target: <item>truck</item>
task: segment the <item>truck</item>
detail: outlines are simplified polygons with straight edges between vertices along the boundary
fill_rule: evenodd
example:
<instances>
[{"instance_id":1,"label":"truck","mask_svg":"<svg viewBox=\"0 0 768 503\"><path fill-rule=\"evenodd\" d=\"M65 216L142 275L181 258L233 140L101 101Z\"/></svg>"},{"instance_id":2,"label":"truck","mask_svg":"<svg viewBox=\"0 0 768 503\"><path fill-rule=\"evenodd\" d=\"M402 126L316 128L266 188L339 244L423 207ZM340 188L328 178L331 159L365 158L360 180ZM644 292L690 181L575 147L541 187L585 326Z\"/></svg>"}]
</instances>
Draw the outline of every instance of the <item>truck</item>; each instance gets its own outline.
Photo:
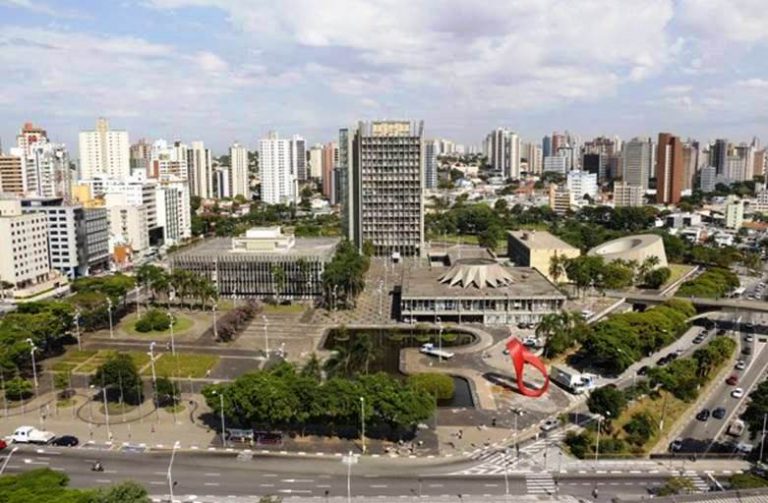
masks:
<instances>
[{"instance_id":1,"label":"truck","mask_svg":"<svg viewBox=\"0 0 768 503\"><path fill-rule=\"evenodd\" d=\"M735 419L737 420L732 421L728 428L726 432L727 434L732 436L739 437L743 433L746 426L743 420L739 419Z\"/></svg>"},{"instance_id":2,"label":"truck","mask_svg":"<svg viewBox=\"0 0 768 503\"><path fill-rule=\"evenodd\" d=\"M37 429L31 426L22 426L17 428L11 436L11 440L15 443L46 444L52 441L55 437L54 433Z\"/></svg>"},{"instance_id":3,"label":"truck","mask_svg":"<svg viewBox=\"0 0 768 503\"><path fill-rule=\"evenodd\" d=\"M595 384L594 376L589 374L582 374L566 370L553 366L550 371L550 376L551 380L573 394L580 394L593 388Z\"/></svg>"},{"instance_id":4,"label":"truck","mask_svg":"<svg viewBox=\"0 0 768 503\"><path fill-rule=\"evenodd\" d=\"M426 343L421 346L419 350L422 354L437 357L444 359L449 359L453 357L455 353L436 348L433 343Z\"/></svg>"}]
</instances>

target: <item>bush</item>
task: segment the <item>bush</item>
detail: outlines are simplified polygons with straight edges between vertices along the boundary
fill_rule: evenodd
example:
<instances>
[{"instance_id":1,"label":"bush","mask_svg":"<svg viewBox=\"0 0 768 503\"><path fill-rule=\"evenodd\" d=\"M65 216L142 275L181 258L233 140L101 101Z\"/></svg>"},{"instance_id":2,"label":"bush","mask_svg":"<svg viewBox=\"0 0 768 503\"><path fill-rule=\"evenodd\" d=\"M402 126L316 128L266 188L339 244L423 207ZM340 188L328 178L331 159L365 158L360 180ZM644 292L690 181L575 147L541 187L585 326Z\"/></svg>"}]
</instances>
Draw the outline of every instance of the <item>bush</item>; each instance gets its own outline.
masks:
<instances>
[{"instance_id":1,"label":"bush","mask_svg":"<svg viewBox=\"0 0 768 503\"><path fill-rule=\"evenodd\" d=\"M408 384L416 390L430 394L431 396L435 396L440 400L444 400L451 399L455 392L455 387L453 379L448 374L434 373L420 373L409 376L408 380Z\"/></svg>"},{"instance_id":2,"label":"bush","mask_svg":"<svg viewBox=\"0 0 768 503\"><path fill-rule=\"evenodd\" d=\"M592 391L587 401L587 405L590 412L604 416L609 419L617 419L626 406L627 400L623 391L611 386L604 386Z\"/></svg>"},{"instance_id":3,"label":"bush","mask_svg":"<svg viewBox=\"0 0 768 503\"><path fill-rule=\"evenodd\" d=\"M661 267L652 270L646 273L643 278L643 286L650 289L657 289L661 287L670 278L671 274L671 270L666 267Z\"/></svg>"},{"instance_id":4,"label":"bush","mask_svg":"<svg viewBox=\"0 0 768 503\"><path fill-rule=\"evenodd\" d=\"M5 397L11 400L22 400L28 398L33 395L33 384L28 380L23 379L19 377L15 378L5 382Z\"/></svg>"},{"instance_id":5,"label":"bush","mask_svg":"<svg viewBox=\"0 0 768 503\"><path fill-rule=\"evenodd\" d=\"M152 331L160 331L167 330L171 325L171 320L167 313L158 309L151 309L144 313L135 325L135 329L139 332L145 333Z\"/></svg>"},{"instance_id":6,"label":"bush","mask_svg":"<svg viewBox=\"0 0 768 503\"><path fill-rule=\"evenodd\" d=\"M628 435L628 441L634 445L641 446L645 444L657 431L657 423L655 418L648 412L640 412L635 414L631 417L630 421L625 424L623 428Z\"/></svg>"}]
</instances>

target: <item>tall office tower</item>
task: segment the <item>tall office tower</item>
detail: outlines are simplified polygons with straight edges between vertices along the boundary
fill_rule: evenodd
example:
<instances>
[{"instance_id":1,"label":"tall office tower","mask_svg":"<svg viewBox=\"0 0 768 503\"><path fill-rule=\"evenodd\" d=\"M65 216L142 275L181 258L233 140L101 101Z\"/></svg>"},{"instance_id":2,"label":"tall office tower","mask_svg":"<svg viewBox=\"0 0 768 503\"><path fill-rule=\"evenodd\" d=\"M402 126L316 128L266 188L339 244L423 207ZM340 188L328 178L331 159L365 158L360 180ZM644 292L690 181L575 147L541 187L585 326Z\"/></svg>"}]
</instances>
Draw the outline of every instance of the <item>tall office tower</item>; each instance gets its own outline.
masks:
<instances>
[{"instance_id":1,"label":"tall office tower","mask_svg":"<svg viewBox=\"0 0 768 503\"><path fill-rule=\"evenodd\" d=\"M308 176L307 167L307 152L305 139L298 135L293 135L290 141L290 168L294 177L298 181L306 181Z\"/></svg>"},{"instance_id":2,"label":"tall office tower","mask_svg":"<svg viewBox=\"0 0 768 503\"><path fill-rule=\"evenodd\" d=\"M624 144L622 165L623 177L623 181L630 185L643 187L642 188L647 191L650 171L653 165L653 144L651 139L634 138Z\"/></svg>"},{"instance_id":3,"label":"tall office tower","mask_svg":"<svg viewBox=\"0 0 768 503\"><path fill-rule=\"evenodd\" d=\"M551 156L553 152L552 147L552 138L549 136L544 136L542 140L542 157L546 157Z\"/></svg>"},{"instance_id":4,"label":"tall office tower","mask_svg":"<svg viewBox=\"0 0 768 503\"><path fill-rule=\"evenodd\" d=\"M527 171L529 175L536 175L541 174L543 167L543 163L542 148L534 142L520 144L522 145L522 158L526 159L527 163Z\"/></svg>"},{"instance_id":5,"label":"tall office tower","mask_svg":"<svg viewBox=\"0 0 768 503\"><path fill-rule=\"evenodd\" d=\"M614 190L613 194L614 200L614 205L617 207L629 207L642 206L644 203L644 194L645 192L641 186L634 186L622 181L618 181L614 183Z\"/></svg>"},{"instance_id":6,"label":"tall office tower","mask_svg":"<svg viewBox=\"0 0 768 503\"><path fill-rule=\"evenodd\" d=\"M682 149L683 176L682 185L682 191L692 190L694 185L694 181L698 173L699 163L699 156L700 150L698 142L690 139L683 144Z\"/></svg>"},{"instance_id":7,"label":"tall office tower","mask_svg":"<svg viewBox=\"0 0 768 503\"><path fill-rule=\"evenodd\" d=\"M669 133L660 133L658 139L656 170L657 187L656 200L658 204L677 204L680 200L683 183L684 167L683 162L682 143L680 138Z\"/></svg>"},{"instance_id":8,"label":"tall office tower","mask_svg":"<svg viewBox=\"0 0 768 503\"><path fill-rule=\"evenodd\" d=\"M157 224L163 228L163 240L165 244L176 244L183 240L191 237L191 208L189 192L189 187L185 181L162 181L156 187Z\"/></svg>"},{"instance_id":9,"label":"tall office tower","mask_svg":"<svg viewBox=\"0 0 768 503\"><path fill-rule=\"evenodd\" d=\"M216 199L232 198L231 187L231 167L226 165L219 165L214 170L214 195Z\"/></svg>"},{"instance_id":10,"label":"tall office tower","mask_svg":"<svg viewBox=\"0 0 768 503\"><path fill-rule=\"evenodd\" d=\"M424 184L424 189L433 189L437 188L438 154L439 145L437 141L432 139L432 140L424 140L424 163L425 167Z\"/></svg>"},{"instance_id":11,"label":"tall office tower","mask_svg":"<svg viewBox=\"0 0 768 503\"><path fill-rule=\"evenodd\" d=\"M26 122L22 127L16 138L16 147L22 150L23 156L27 157L31 155L31 148L40 143L47 143L48 141L47 132L42 128L34 126L32 122Z\"/></svg>"},{"instance_id":12,"label":"tall office tower","mask_svg":"<svg viewBox=\"0 0 768 503\"><path fill-rule=\"evenodd\" d=\"M170 146L166 140L160 139L153 143L150 151L147 175L148 179L155 179L163 181L184 180L188 180L187 152L187 146L177 141Z\"/></svg>"},{"instance_id":13,"label":"tall office tower","mask_svg":"<svg viewBox=\"0 0 768 503\"><path fill-rule=\"evenodd\" d=\"M519 178L520 174L520 137L515 133L506 129L499 128L488 135L489 154L489 162L492 168L505 178Z\"/></svg>"},{"instance_id":14,"label":"tall office tower","mask_svg":"<svg viewBox=\"0 0 768 503\"><path fill-rule=\"evenodd\" d=\"M332 204L336 204L336 201L334 197L334 174L337 163L339 150L335 142L330 142L323 146L322 157L322 193Z\"/></svg>"},{"instance_id":15,"label":"tall office tower","mask_svg":"<svg viewBox=\"0 0 768 503\"><path fill-rule=\"evenodd\" d=\"M423 204L424 171L423 122L391 121L376 121L367 123L360 122L354 134L348 184L348 203L351 209L351 221L348 227L350 239L360 250L367 241L372 243L376 255L387 255L398 253L402 255L420 255L423 251L424 227Z\"/></svg>"},{"instance_id":16,"label":"tall office tower","mask_svg":"<svg viewBox=\"0 0 768 503\"><path fill-rule=\"evenodd\" d=\"M765 148L755 151L753 162L752 171L752 179L756 176L765 176L766 172L766 162L768 158L766 154L766 149Z\"/></svg>"},{"instance_id":17,"label":"tall office tower","mask_svg":"<svg viewBox=\"0 0 768 503\"><path fill-rule=\"evenodd\" d=\"M261 199L264 204L287 204L294 203L297 195L296 186L297 182L296 173L292 167L294 143L291 139L280 139L276 133L270 132L267 138L259 140L259 155L261 186Z\"/></svg>"},{"instance_id":18,"label":"tall office tower","mask_svg":"<svg viewBox=\"0 0 768 503\"><path fill-rule=\"evenodd\" d=\"M611 176L609 168L610 159L619 152L618 143L617 139L600 136L584 143L581 149L582 154L581 161L583 170L598 174L598 181L602 183L609 180Z\"/></svg>"},{"instance_id":19,"label":"tall office tower","mask_svg":"<svg viewBox=\"0 0 768 503\"><path fill-rule=\"evenodd\" d=\"M33 144L30 148L30 154L26 160L25 172L27 194L47 198L63 197L67 203L71 201L71 189L73 181L73 174L70 169L69 156L65 146L61 144L50 143L46 141Z\"/></svg>"},{"instance_id":20,"label":"tall office tower","mask_svg":"<svg viewBox=\"0 0 768 503\"><path fill-rule=\"evenodd\" d=\"M213 172L212 159L210 150L205 148L203 141L193 141L190 147L187 151L187 176L190 187L191 196L198 196L204 199L213 198Z\"/></svg>"},{"instance_id":21,"label":"tall office tower","mask_svg":"<svg viewBox=\"0 0 768 503\"><path fill-rule=\"evenodd\" d=\"M552 172L557 173L564 176L569 170L568 160L565 156L553 155L544 158L543 163L543 173Z\"/></svg>"},{"instance_id":22,"label":"tall office tower","mask_svg":"<svg viewBox=\"0 0 768 503\"><path fill-rule=\"evenodd\" d=\"M316 144L310 148L307 155L308 161L307 174L309 179L320 181L322 177L323 148L323 144Z\"/></svg>"},{"instance_id":23,"label":"tall office tower","mask_svg":"<svg viewBox=\"0 0 768 503\"><path fill-rule=\"evenodd\" d=\"M23 289L48 280L50 276L48 236L48 217L41 213L23 214L21 208L21 201L15 198L0 198L0 236L4 236L0 241L0 280L10 283L17 289Z\"/></svg>"},{"instance_id":24,"label":"tall office tower","mask_svg":"<svg viewBox=\"0 0 768 503\"><path fill-rule=\"evenodd\" d=\"M751 145L742 142L741 144L732 146L729 150L727 157L727 168L728 178L734 181L747 181L752 179L752 175L755 155L755 148Z\"/></svg>"},{"instance_id":25,"label":"tall office tower","mask_svg":"<svg viewBox=\"0 0 768 503\"><path fill-rule=\"evenodd\" d=\"M0 155L0 193L13 194L19 196L25 194L24 163L24 159L19 155L10 154L8 155Z\"/></svg>"},{"instance_id":26,"label":"tall office tower","mask_svg":"<svg viewBox=\"0 0 768 503\"><path fill-rule=\"evenodd\" d=\"M718 175L726 175L725 171L727 170L728 139L717 139L714 144L710 145L709 151L710 153L709 165L715 167Z\"/></svg>"},{"instance_id":27,"label":"tall office tower","mask_svg":"<svg viewBox=\"0 0 768 503\"><path fill-rule=\"evenodd\" d=\"M557 155L560 148L569 146L568 145L567 139L566 135L561 134L556 132L554 132L552 136L551 151L551 155Z\"/></svg>"},{"instance_id":28,"label":"tall office tower","mask_svg":"<svg viewBox=\"0 0 768 503\"><path fill-rule=\"evenodd\" d=\"M129 160L131 176L136 176L145 178L149 176L149 168L153 145L142 138L136 143L131 145L129 149Z\"/></svg>"},{"instance_id":29,"label":"tall office tower","mask_svg":"<svg viewBox=\"0 0 768 503\"><path fill-rule=\"evenodd\" d=\"M108 122L105 118L99 118L95 130L79 132L80 179L91 179L95 174L102 173L107 174L118 179L128 178L131 172L130 167L130 148L129 137L127 131L110 130Z\"/></svg>"},{"instance_id":30,"label":"tall office tower","mask_svg":"<svg viewBox=\"0 0 768 503\"><path fill-rule=\"evenodd\" d=\"M594 174L598 177L598 181L603 183L607 178L607 156L601 153L585 153L582 156L582 167L584 171Z\"/></svg>"},{"instance_id":31,"label":"tall office tower","mask_svg":"<svg viewBox=\"0 0 768 503\"><path fill-rule=\"evenodd\" d=\"M236 141L230 148L231 182L231 191L232 196L242 195L250 201L251 197L248 164L248 150Z\"/></svg>"},{"instance_id":32,"label":"tall office tower","mask_svg":"<svg viewBox=\"0 0 768 503\"><path fill-rule=\"evenodd\" d=\"M700 190L704 193L709 193L714 191L716 185L716 181L717 175L715 166L704 166L699 172L699 186Z\"/></svg>"},{"instance_id":33,"label":"tall office tower","mask_svg":"<svg viewBox=\"0 0 768 503\"><path fill-rule=\"evenodd\" d=\"M355 233L352 206L349 202L348 197L350 195L349 182L349 173L351 169L352 142L353 134L350 134L350 128L341 128L339 131L338 156L334 170L333 183L334 196L332 200L334 204L340 205L341 209L341 215L342 233L347 236L351 236Z\"/></svg>"}]
</instances>

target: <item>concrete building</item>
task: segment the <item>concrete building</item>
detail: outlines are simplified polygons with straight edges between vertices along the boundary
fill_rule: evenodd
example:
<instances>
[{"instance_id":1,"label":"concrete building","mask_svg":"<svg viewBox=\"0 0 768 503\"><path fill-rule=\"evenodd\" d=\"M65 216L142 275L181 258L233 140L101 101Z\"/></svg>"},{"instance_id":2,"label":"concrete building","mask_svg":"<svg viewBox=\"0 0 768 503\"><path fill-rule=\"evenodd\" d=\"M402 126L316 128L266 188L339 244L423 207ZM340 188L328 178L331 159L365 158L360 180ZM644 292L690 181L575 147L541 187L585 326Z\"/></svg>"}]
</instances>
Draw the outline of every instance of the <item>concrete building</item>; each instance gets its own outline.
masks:
<instances>
[{"instance_id":1,"label":"concrete building","mask_svg":"<svg viewBox=\"0 0 768 503\"><path fill-rule=\"evenodd\" d=\"M291 232L285 232L279 227L254 228L247 231L245 235L234 238L220 238L206 240L201 244L172 255L169 259L171 268L191 271L214 282L220 295L234 295L263 298L268 297L279 299L314 299L323 295L322 276L327 264L332 260L339 242L340 238L295 238Z\"/></svg>"},{"instance_id":2,"label":"concrete building","mask_svg":"<svg viewBox=\"0 0 768 503\"><path fill-rule=\"evenodd\" d=\"M674 213L666 216L666 226L672 228L679 229L687 227L696 227L701 226L702 222L701 214L693 213L686 212L684 213Z\"/></svg>"},{"instance_id":3,"label":"concrete building","mask_svg":"<svg viewBox=\"0 0 768 503\"><path fill-rule=\"evenodd\" d=\"M433 323L437 320L464 323L481 323L485 325L504 325L537 322L545 315L560 312L567 298L536 269L525 267L512 267L499 263L484 249L477 247L455 246L440 252L430 252L431 267L410 268L403 274L399 308L401 319L410 323L424 321Z\"/></svg>"},{"instance_id":4,"label":"concrete building","mask_svg":"<svg viewBox=\"0 0 768 503\"><path fill-rule=\"evenodd\" d=\"M714 191L716 186L717 180L717 168L713 166L708 166L702 168L699 173L699 186L700 190L704 193L710 193Z\"/></svg>"},{"instance_id":5,"label":"concrete building","mask_svg":"<svg viewBox=\"0 0 768 503\"><path fill-rule=\"evenodd\" d=\"M741 228L743 224L744 214L744 204L742 200L732 196L728 196L725 206L725 227L729 229L733 229L737 230Z\"/></svg>"},{"instance_id":6,"label":"concrete building","mask_svg":"<svg viewBox=\"0 0 768 503\"><path fill-rule=\"evenodd\" d=\"M689 140L682 145L682 162L683 166L682 187L682 191L689 191L693 189L695 180L699 170L700 147L698 142Z\"/></svg>"},{"instance_id":7,"label":"concrete building","mask_svg":"<svg viewBox=\"0 0 768 503\"><path fill-rule=\"evenodd\" d=\"M11 284L16 289L26 289L47 281L52 277L49 263L48 232L48 217L44 214L22 214L20 199L0 199L0 236L4 236L0 241L0 280Z\"/></svg>"},{"instance_id":8,"label":"concrete building","mask_svg":"<svg viewBox=\"0 0 768 503\"><path fill-rule=\"evenodd\" d=\"M543 170L543 155L541 146L532 142L524 144L522 150L523 158L525 158L527 162L527 173L533 175L540 175Z\"/></svg>"},{"instance_id":9,"label":"concrete building","mask_svg":"<svg viewBox=\"0 0 768 503\"><path fill-rule=\"evenodd\" d=\"M240 195L244 196L247 200L251 200L251 196L249 172L248 150L237 142L235 142L230 148L231 182L230 192L233 197Z\"/></svg>"},{"instance_id":10,"label":"concrete building","mask_svg":"<svg viewBox=\"0 0 768 503\"><path fill-rule=\"evenodd\" d=\"M308 177L307 160L307 154L306 141L300 135L293 135L290 142L290 168L296 180L301 181L306 181ZM298 196L298 190L296 190L297 198Z\"/></svg>"},{"instance_id":11,"label":"concrete building","mask_svg":"<svg viewBox=\"0 0 768 503\"><path fill-rule=\"evenodd\" d=\"M677 204L680 199L683 186L684 167L683 158L682 144L679 138L669 133L660 133L658 139L658 148L656 166L656 177L657 181L656 202L659 204Z\"/></svg>"},{"instance_id":12,"label":"concrete building","mask_svg":"<svg viewBox=\"0 0 768 503\"><path fill-rule=\"evenodd\" d=\"M4 155L0 154L0 193L12 194L20 196L25 193L25 182L23 165L24 161L22 157L18 155Z\"/></svg>"},{"instance_id":13,"label":"concrete building","mask_svg":"<svg viewBox=\"0 0 768 503\"><path fill-rule=\"evenodd\" d=\"M191 195L205 199L214 198L213 171L213 164L210 150L206 149L202 141L193 141L186 153L187 163L187 179L189 183Z\"/></svg>"},{"instance_id":14,"label":"concrete building","mask_svg":"<svg viewBox=\"0 0 768 503\"><path fill-rule=\"evenodd\" d=\"M130 146L129 137L127 131L110 130L108 122L105 118L99 118L95 130L79 132L79 152L80 160L79 179L91 179L97 174L101 173L109 175L118 179L128 178L131 174L130 163Z\"/></svg>"},{"instance_id":15,"label":"concrete building","mask_svg":"<svg viewBox=\"0 0 768 503\"><path fill-rule=\"evenodd\" d=\"M297 178L292 163L294 147L291 140L278 138L277 134L273 132L259 141L259 159L261 186L261 199L264 204L289 204L295 202L297 195Z\"/></svg>"},{"instance_id":16,"label":"concrete building","mask_svg":"<svg viewBox=\"0 0 768 503\"><path fill-rule=\"evenodd\" d=\"M577 170L568 172L566 179L566 185L573 195L575 201L584 201L584 196L588 196L593 201L597 196L598 191L597 174Z\"/></svg>"},{"instance_id":17,"label":"concrete building","mask_svg":"<svg viewBox=\"0 0 768 503\"><path fill-rule=\"evenodd\" d=\"M166 140L160 139L153 142L149 155L149 161L147 173L147 178L164 181L169 180L188 180L189 175L187 161L187 146L179 141L169 144Z\"/></svg>"},{"instance_id":18,"label":"concrete building","mask_svg":"<svg viewBox=\"0 0 768 503\"><path fill-rule=\"evenodd\" d=\"M489 162L492 168L501 176L506 179L513 178L519 178L520 174L520 160L521 156L520 145L520 138L516 133L510 130L502 128L498 128L489 134L486 139L487 145Z\"/></svg>"},{"instance_id":19,"label":"concrete building","mask_svg":"<svg viewBox=\"0 0 768 503\"><path fill-rule=\"evenodd\" d=\"M323 149L323 144L316 144L310 148L307 155L308 159L308 178L316 181L320 181L322 177Z\"/></svg>"},{"instance_id":20,"label":"concrete building","mask_svg":"<svg viewBox=\"0 0 768 503\"><path fill-rule=\"evenodd\" d=\"M149 168L152 155L153 145L142 138L136 143L131 145L129 149L130 177L149 178Z\"/></svg>"},{"instance_id":21,"label":"concrete building","mask_svg":"<svg viewBox=\"0 0 768 503\"><path fill-rule=\"evenodd\" d=\"M630 185L642 187L644 191L648 189L650 175L653 165L653 142L649 139L634 138L624 144L622 163L623 181Z\"/></svg>"},{"instance_id":22,"label":"concrete building","mask_svg":"<svg viewBox=\"0 0 768 503\"><path fill-rule=\"evenodd\" d=\"M723 175L728 177L727 170L727 160L729 145L728 139L717 139L714 144L710 145L709 154L709 165L716 167L716 175Z\"/></svg>"},{"instance_id":23,"label":"concrete building","mask_svg":"<svg viewBox=\"0 0 768 503\"><path fill-rule=\"evenodd\" d=\"M352 152L347 182L349 214L346 229L350 240L360 249L367 240L372 243L376 255L419 255L423 252L424 228L423 193L424 166L422 137L424 123L401 121L360 122L352 140Z\"/></svg>"},{"instance_id":24,"label":"concrete building","mask_svg":"<svg viewBox=\"0 0 768 503\"><path fill-rule=\"evenodd\" d=\"M580 250L568 244L546 231L508 231L508 257L516 266L529 267L535 269L550 280L555 281L550 272L552 258L556 257L577 258L580 254ZM558 281L567 279L564 274Z\"/></svg>"},{"instance_id":25,"label":"concrete building","mask_svg":"<svg viewBox=\"0 0 768 503\"><path fill-rule=\"evenodd\" d=\"M639 235L628 236L609 241L589 250L588 255L603 257L606 262L609 262L620 259L626 261L634 260L641 264L648 258L654 256L658 258L658 263L656 267L667 267L668 264L664 247L663 241L661 236L654 234L643 234Z\"/></svg>"},{"instance_id":26,"label":"concrete building","mask_svg":"<svg viewBox=\"0 0 768 503\"><path fill-rule=\"evenodd\" d=\"M48 142L47 132L42 128L35 126L30 122L26 122L22 127L16 138L16 147L21 149L21 157L27 157L31 155L32 149L35 145Z\"/></svg>"},{"instance_id":27,"label":"concrete building","mask_svg":"<svg viewBox=\"0 0 768 503\"><path fill-rule=\"evenodd\" d=\"M435 139L424 140L424 163L425 167L424 184L424 189L433 189L437 188L438 170L438 143Z\"/></svg>"},{"instance_id":28,"label":"concrete building","mask_svg":"<svg viewBox=\"0 0 768 503\"><path fill-rule=\"evenodd\" d=\"M46 215L48 220L49 258L51 269L55 269L71 279L109 270L109 233L107 211L102 208L84 208L80 205L67 204L62 198L35 198L21 200L22 213L37 213Z\"/></svg>"},{"instance_id":29,"label":"concrete building","mask_svg":"<svg viewBox=\"0 0 768 503\"><path fill-rule=\"evenodd\" d=\"M156 184L156 196L157 225L162 228L162 237L164 245L172 245L177 244L184 240L191 238L191 205L188 185L181 181L167 181Z\"/></svg>"},{"instance_id":30,"label":"concrete building","mask_svg":"<svg viewBox=\"0 0 768 503\"><path fill-rule=\"evenodd\" d=\"M322 155L322 194L333 204L337 204L334 194L334 182L335 170L337 165L339 150L335 142L331 142L324 145Z\"/></svg>"},{"instance_id":31,"label":"concrete building","mask_svg":"<svg viewBox=\"0 0 768 503\"><path fill-rule=\"evenodd\" d=\"M231 191L231 167L226 165L221 165L214 168L214 196L218 199L231 198L233 195Z\"/></svg>"},{"instance_id":32,"label":"concrete building","mask_svg":"<svg viewBox=\"0 0 768 503\"><path fill-rule=\"evenodd\" d=\"M108 216L110 225L111 243L111 249L116 245L129 245L133 251L139 253L145 252L150 247L149 238L149 228L147 224L147 210L144 205L117 204L117 200L107 204ZM125 195L119 193L115 199L125 198Z\"/></svg>"},{"instance_id":33,"label":"concrete building","mask_svg":"<svg viewBox=\"0 0 768 503\"><path fill-rule=\"evenodd\" d=\"M549 190L549 205L552 210L559 215L564 215L571 211L574 201L573 193L568 188L555 185L556 184L551 184Z\"/></svg>"},{"instance_id":34,"label":"concrete building","mask_svg":"<svg viewBox=\"0 0 768 503\"><path fill-rule=\"evenodd\" d=\"M556 155L550 156L545 156L543 160L543 172L546 173L548 172L560 174L564 176L569 170L568 158L564 156Z\"/></svg>"},{"instance_id":35,"label":"concrete building","mask_svg":"<svg viewBox=\"0 0 768 503\"><path fill-rule=\"evenodd\" d=\"M623 181L621 182L614 182L614 190L613 195L615 207L635 207L644 205L644 198L645 190L639 186L633 186Z\"/></svg>"}]
</instances>

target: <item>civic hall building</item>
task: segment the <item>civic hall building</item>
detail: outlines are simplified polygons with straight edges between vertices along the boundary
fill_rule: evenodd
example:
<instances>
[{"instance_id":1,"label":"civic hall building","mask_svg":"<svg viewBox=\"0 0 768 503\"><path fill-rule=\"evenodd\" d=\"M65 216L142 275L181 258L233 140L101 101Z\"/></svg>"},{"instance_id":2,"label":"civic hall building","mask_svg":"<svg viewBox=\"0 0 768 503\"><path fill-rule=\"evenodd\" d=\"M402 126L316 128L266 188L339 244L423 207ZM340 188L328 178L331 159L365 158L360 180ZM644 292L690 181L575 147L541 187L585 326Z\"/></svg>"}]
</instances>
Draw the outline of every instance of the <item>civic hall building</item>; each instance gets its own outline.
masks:
<instances>
[{"instance_id":1,"label":"civic hall building","mask_svg":"<svg viewBox=\"0 0 768 503\"><path fill-rule=\"evenodd\" d=\"M334 257L340 238L296 238L291 230L283 231L280 226L249 229L244 235L233 238L220 238L205 240L202 244L179 252L169 257L171 268L191 271L213 281L220 295L226 296L263 297L276 297L295 300L319 298L322 294L322 275L326 266Z\"/></svg>"},{"instance_id":2,"label":"civic hall building","mask_svg":"<svg viewBox=\"0 0 768 503\"><path fill-rule=\"evenodd\" d=\"M412 269L404 272L399 295L400 318L405 321L432 321L477 322L490 325L512 324L538 322L544 315L559 312L563 308L566 298L548 279L535 269L528 267L512 267L496 258L484 248L467 246L453 246L444 251L430 253L429 265Z\"/></svg>"}]
</instances>

